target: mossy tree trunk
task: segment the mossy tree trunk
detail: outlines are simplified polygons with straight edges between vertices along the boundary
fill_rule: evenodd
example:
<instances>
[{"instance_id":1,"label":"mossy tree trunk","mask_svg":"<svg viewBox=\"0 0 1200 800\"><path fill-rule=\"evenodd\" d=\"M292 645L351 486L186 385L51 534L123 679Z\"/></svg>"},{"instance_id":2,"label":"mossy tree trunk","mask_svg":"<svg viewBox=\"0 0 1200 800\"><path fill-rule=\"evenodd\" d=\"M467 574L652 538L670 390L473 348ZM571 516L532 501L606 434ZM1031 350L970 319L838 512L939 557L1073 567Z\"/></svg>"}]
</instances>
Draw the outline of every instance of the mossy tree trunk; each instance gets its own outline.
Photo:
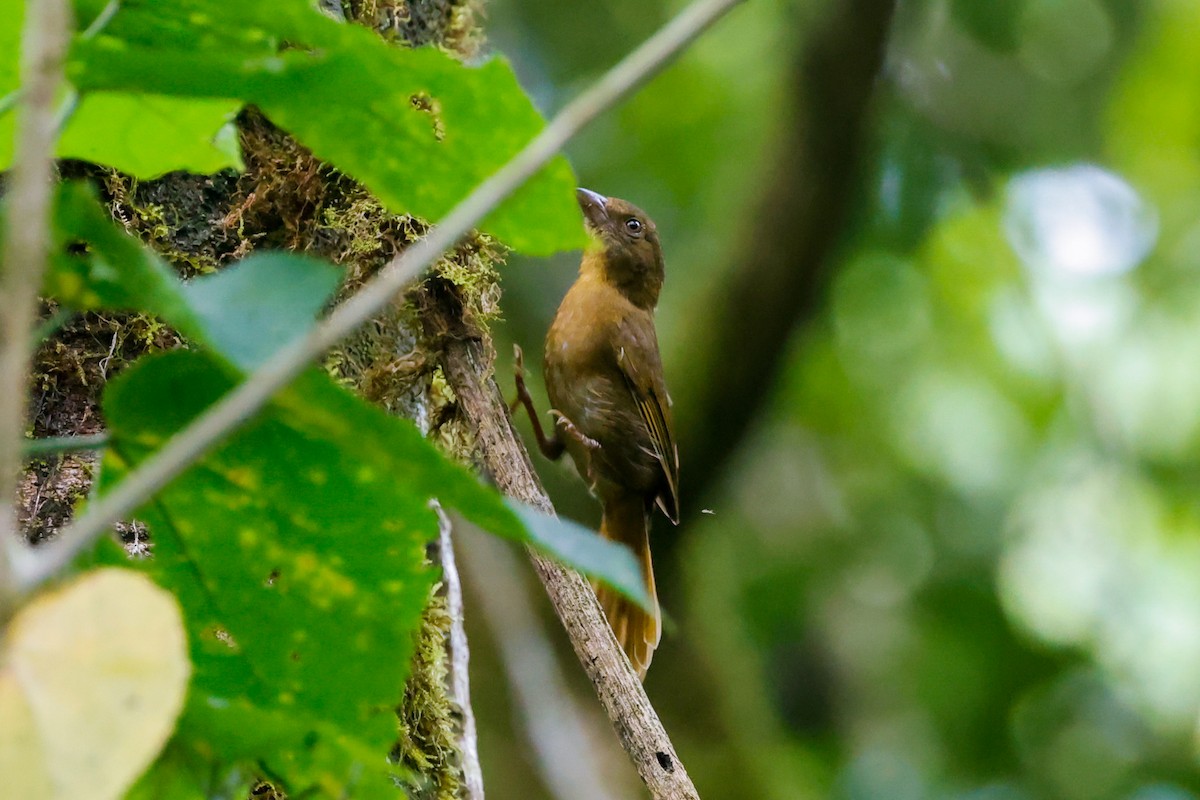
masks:
<instances>
[{"instance_id":1,"label":"mossy tree trunk","mask_svg":"<svg viewBox=\"0 0 1200 800\"><path fill-rule=\"evenodd\" d=\"M237 118L246 170L201 176L178 173L146 182L91 164L70 161L59 166L63 176L94 179L115 220L163 255L185 277L216 271L256 250L281 248L321 257L346 269L342 295L347 295L427 230L424 220L388 213L362 186L323 163L252 108ZM436 343L427 342L411 293L327 356L325 367L330 373L391 412L412 420L458 459L474 463L474 437L457 412L455 401L441 374ZM183 344L178 334L145 315L84 314L70 319L37 350L28 423L35 437L91 434L105 428L99 401L105 382L139 355ZM396 755L418 776L408 790L411 797L446 800L460 796L459 720L446 686L446 642L449 626L444 602L435 589L419 633L408 686L400 708ZM475 55L482 44L477 0L343 0L341 10L348 22L368 26L398 46L437 46L465 59ZM97 457L84 453L41 458L30 462L19 487L19 515L33 542L55 535L90 489ZM485 236L473 236L445 255L435 268L435 279L454 284L474 322L484 322L498 312L497 266L504 251ZM118 527L129 548L144 547L146 532L134 522ZM50 320L57 310L47 301L42 312Z\"/></svg>"}]
</instances>

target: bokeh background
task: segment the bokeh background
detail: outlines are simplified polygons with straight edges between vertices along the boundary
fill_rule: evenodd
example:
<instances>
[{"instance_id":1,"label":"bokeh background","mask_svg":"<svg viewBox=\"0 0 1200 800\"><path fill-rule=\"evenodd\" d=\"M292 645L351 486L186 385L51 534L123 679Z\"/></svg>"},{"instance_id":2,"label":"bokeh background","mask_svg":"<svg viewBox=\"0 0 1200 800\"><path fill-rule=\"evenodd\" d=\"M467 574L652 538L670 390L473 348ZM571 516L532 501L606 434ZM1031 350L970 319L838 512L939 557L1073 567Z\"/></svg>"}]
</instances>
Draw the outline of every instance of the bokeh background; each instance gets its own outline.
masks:
<instances>
[{"instance_id":1,"label":"bokeh background","mask_svg":"<svg viewBox=\"0 0 1200 800\"><path fill-rule=\"evenodd\" d=\"M658 518L654 538L662 599L672 624L645 683L704 799L1186 800L1200 797L1196 728L1200 715L1200 2L1181 0L752 0L734 12L664 74L573 142L568 152L585 186L637 202L658 222L669 268L658 324L679 427L686 520L677 530ZM682 7L653 0L490 0L490 42L509 56L544 111L552 112ZM474 687L490 798L546 798L487 630L477 634ZM511 341L520 342L539 381L541 341L579 257L510 263L498 346L502 373ZM535 459L560 510L593 525L599 513L569 469ZM642 796L581 682L574 689L601 732L594 743L619 796ZM553 628L567 674L580 673Z\"/></svg>"}]
</instances>

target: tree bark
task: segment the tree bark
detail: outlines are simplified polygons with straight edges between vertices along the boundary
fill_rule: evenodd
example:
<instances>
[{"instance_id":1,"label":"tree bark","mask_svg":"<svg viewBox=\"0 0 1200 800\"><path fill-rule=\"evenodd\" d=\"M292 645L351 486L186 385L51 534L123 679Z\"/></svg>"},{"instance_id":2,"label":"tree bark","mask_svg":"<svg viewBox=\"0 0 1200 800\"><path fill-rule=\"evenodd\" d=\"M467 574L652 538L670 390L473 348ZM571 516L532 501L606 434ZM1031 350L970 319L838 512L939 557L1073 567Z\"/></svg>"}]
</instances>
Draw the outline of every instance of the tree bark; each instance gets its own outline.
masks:
<instances>
[{"instance_id":1,"label":"tree bark","mask_svg":"<svg viewBox=\"0 0 1200 800\"><path fill-rule=\"evenodd\" d=\"M592 589L584 577L531 550L529 555L576 653L620 741L655 800L698 800L699 796L634 671L618 645ZM441 344L440 359L461 411L475 433L483 468L501 491L550 515L555 511L534 471L526 450L515 431L505 401L492 376L494 354L486 337L467 320L453 284L435 280L426 283L422 316L428 338Z\"/></svg>"}]
</instances>

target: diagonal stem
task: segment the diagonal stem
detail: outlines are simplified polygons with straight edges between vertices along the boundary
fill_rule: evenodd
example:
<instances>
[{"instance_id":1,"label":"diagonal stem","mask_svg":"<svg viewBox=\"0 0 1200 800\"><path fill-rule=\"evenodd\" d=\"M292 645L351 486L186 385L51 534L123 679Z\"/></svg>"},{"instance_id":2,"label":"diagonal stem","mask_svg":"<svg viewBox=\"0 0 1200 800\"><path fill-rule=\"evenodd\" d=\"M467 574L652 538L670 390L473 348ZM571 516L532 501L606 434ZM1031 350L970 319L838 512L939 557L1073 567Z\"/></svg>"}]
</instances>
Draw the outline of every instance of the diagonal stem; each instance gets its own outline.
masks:
<instances>
[{"instance_id":1,"label":"diagonal stem","mask_svg":"<svg viewBox=\"0 0 1200 800\"><path fill-rule=\"evenodd\" d=\"M105 497L91 504L82 516L62 532L59 538L35 551L24 552L16 567L19 588L27 592L52 576L113 523L128 514L267 403L274 394L326 350L383 310L395 295L415 281L440 254L454 245L495 207L553 157L583 127L658 72L699 35L742 0L697 0L564 108L543 131L503 167L482 183L421 240L394 259L375 277L302 338L281 349L273 358L177 435Z\"/></svg>"},{"instance_id":2,"label":"diagonal stem","mask_svg":"<svg viewBox=\"0 0 1200 800\"><path fill-rule=\"evenodd\" d=\"M25 439L22 443L22 456L28 458L49 456L72 452L104 450L108 445L110 436L105 432L93 434L84 434L71 436Z\"/></svg>"}]
</instances>

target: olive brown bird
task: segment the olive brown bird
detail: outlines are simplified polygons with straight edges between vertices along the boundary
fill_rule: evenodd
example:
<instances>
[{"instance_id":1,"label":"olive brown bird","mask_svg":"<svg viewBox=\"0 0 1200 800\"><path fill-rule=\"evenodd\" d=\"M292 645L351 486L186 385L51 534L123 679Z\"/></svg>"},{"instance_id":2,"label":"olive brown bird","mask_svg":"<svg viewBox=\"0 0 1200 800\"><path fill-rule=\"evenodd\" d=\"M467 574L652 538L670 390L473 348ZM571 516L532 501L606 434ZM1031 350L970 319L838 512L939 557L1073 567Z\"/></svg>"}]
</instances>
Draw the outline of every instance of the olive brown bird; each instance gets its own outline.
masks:
<instances>
[{"instance_id":1,"label":"olive brown bird","mask_svg":"<svg viewBox=\"0 0 1200 800\"><path fill-rule=\"evenodd\" d=\"M661 621L652 566L649 537L650 513L656 504L672 522L678 524L678 455L672 428L671 401L667 393L653 316L664 280L664 262L656 226L642 210L625 201L580 188L576 195L594 243L583 254L578 278L563 299L545 340L544 375L556 428L546 437L523 382L519 350L517 376L518 400L525 405L542 454L554 461L566 450L602 505L601 535L631 547L641 563L654 612L649 613L608 587L599 585L596 593L617 639L639 676L644 678L661 636Z\"/></svg>"}]
</instances>

